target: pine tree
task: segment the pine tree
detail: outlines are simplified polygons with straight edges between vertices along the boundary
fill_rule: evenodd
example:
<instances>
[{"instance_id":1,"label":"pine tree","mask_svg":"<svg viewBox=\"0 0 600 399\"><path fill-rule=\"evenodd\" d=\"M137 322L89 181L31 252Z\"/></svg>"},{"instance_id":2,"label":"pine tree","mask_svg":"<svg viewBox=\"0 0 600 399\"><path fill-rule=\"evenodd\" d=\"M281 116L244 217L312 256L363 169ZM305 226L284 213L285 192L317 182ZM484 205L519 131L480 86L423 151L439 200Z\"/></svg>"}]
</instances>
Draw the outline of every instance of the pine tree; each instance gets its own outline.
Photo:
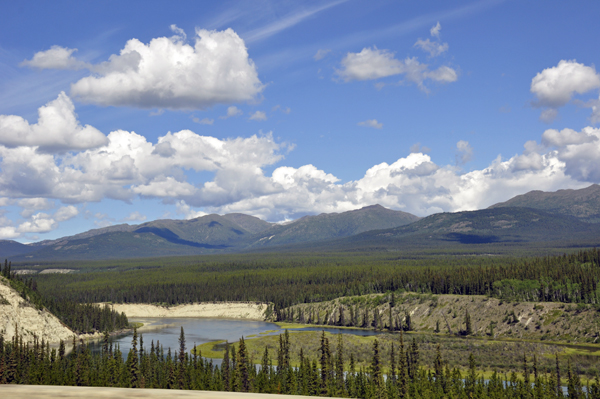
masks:
<instances>
[{"instance_id":1,"label":"pine tree","mask_svg":"<svg viewBox=\"0 0 600 399\"><path fill-rule=\"evenodd\" d=\"M467 309L465 312L465 327L464 334L467 335L472 335L473 331L472 332L471 318L469 313Z\"/></svg>"},{"instance_id":2,"label":"pine tree","mask_svg":"<svg viewBox=\"0 0 600 399\"><path fill-rule=\"evenodd\" d=\"M229 344L227 341L226 344L221 369L221 373L223 381L224 388L225 392L230 390L230 367L229 348Z\"/></svg>"},{"instance_id":3,"label":"pine tree","mask_svg":"<svg viewBox=\"0 0 600 399\"><path fill-rule=\"evenodd\" d=\"M248 356L244 338L240 338L238 351L237 358L237 375L239 391L242 392L249 392L250 390L249 371L248 373L249 363Z\"/></svg>"},{"instance_id":4,"label":"pine tree","mask_svg":"<svg viewBox=\"0 0 600 399\"><path fill-rule=\"evenodd\" d=\"M407 354L405 350L403 335L403 331L400 329L400 344L398 360L398 381L400 397L402 398L406 398L408 393L407 372Z\"/></svg>"},{"instance_id":5,"label":"pine tree","mask_svg":"<svg viewBox=\"0 0 600 399\"><path fill-rule=\"evenodd\" d=\"M373 355L371 363L371 368L370 370L373 383L378 387L382 387L383 382L381 367L381 363L379 351L379 343L377 339L375 339L373 345Z\"/></svg>"},{"instance_id":6,"label":"pine tree","mask_svg":"<svg viewBox=\"0 0 600 399\"><path fill-rule=\"evenodd\" d=\"M132 342L132 346L129 353L127 361L130 378L130 387L135 388L139 388L139 365L138 361L137 338L137 329L138 328L134 327Z\"/></svg>"},{"instance_id":7,"label":"pine tree","mask_svg":"<svg viewBox=\"0 0 600 399\"><path fill-rule=\"evenodd\" d=\"M178 373L178 379L179 389L184 389L185 385L185 363L186 347L186 343L184 331L183 326L181 326L180 335L179 340L178 338L179 346Z\"/></svg>"},{"instance_id":8,"label":"pine tree","mask_svg":"<svg viewBox=\"0 0 600 399\"><path fill-rule=\"evenodd\" d=\"M327 395L328 390L330 357L331 356L330 351L328 339L326 338L324 330L323 330L321 335L320 348L321 355L320 359L321 373L321 395Z\"/></svg>"},{"instance_id":9,"label":"pine tree","mask_svg":"<svg viewBox=\"0 0 600 399\"><path fill-rule=\"evenodd\" d=\"M338 334L338 343L336 352L335 367L335 375L337 390L338 395L344 396L344 348L343 343L342 334Z\"/></svg>"}]
</instances>

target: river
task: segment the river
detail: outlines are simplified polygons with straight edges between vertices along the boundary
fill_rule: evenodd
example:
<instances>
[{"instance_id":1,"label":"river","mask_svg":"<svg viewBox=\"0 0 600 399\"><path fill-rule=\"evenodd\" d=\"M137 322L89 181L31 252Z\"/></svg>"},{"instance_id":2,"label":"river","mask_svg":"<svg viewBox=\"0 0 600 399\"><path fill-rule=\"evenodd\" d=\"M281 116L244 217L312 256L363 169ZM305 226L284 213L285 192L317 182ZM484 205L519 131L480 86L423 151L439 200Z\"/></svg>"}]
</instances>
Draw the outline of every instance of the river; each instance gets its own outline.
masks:
<instances>
[{"instance_id":1,"label":"river","mask_svg":"<svg viewBox=\"0 0 600 399\"><path fill-rule=\"evenodd\" d=\"M226 340L230 342L236 342L242 337L272 334L280 334L286 331L274 323L259 321L210 318L129 318L130 323L143 323L143 327L137 332L143 339L144 349L149 350L153 340L155 345L160 342L166 352L168 348L175 352L179 350L179 339L182 326L185 334L187 350L190 351L194 346L213 341ZM306 328L291 329L290 332L299 331L320 331L324 330L335 334L342 333L361 335L375 335L380 333L370 330L347 329L320 327L304 327ZM125 359L131 347L132 339L132 332L112 337L113 346L119 345ZM97 352L101 350L102 342L97 342L92 345L92 351ZM215 358L214 363L220 364L220 360Z\"/></svg>"}]
</instances>

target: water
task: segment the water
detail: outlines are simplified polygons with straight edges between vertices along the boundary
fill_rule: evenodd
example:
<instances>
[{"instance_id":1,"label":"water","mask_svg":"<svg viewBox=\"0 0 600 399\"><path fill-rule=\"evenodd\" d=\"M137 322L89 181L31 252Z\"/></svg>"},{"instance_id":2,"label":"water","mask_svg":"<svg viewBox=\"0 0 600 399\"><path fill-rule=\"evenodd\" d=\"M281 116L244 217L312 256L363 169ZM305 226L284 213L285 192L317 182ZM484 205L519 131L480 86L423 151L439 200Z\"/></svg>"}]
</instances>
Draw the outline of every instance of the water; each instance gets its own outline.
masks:
<instances>
[{"instance_id":1,"label":"water","mask_svg":"<svg viewBox=\"0 0 600 399\"><path fill-rule=\"evenodd\" d=\"M155 345L158 340L166 352L169 347L173 353L179 350L179 339L182 326L184 330L187 350L191 350L193 346L214 341L226 340L230 342L237 342L241 337L283 334L285 330L273 323L258 321L203 318L129 318L130 323L143 323L144 327L138 331L138 335L142 335L144 348L148 351L153 340ZM291 334L296 331L320 331L324 330L334 334L351 334L364 336L380 334L371 330L345 329L321 327L308 327L288 330ZM131 347L132 339L132 332L111 338L114 346L119 345L125 359ZM101 351L102 342L97 342L92 345L92 351L97 352ZM214 363L220 363L219 359L214 359Z\"/></svg>"}]
</instances>

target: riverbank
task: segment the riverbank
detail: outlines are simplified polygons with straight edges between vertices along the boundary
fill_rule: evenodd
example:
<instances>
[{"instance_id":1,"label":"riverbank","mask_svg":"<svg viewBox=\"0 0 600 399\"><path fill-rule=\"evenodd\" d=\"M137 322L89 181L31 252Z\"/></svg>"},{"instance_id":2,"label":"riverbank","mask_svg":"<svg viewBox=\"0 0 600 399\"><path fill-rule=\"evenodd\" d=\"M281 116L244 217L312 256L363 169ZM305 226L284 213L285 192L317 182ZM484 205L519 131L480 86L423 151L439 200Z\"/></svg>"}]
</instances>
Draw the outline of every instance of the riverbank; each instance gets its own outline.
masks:
<instances>
[{"instance_id":1,"label":"riverbank","mask_svg":"<svg viewBox=\"0 0 600 399\"><path fill-rule=\"evenodd\" d=\"M123 312L129 318L147 318L170 317L196 317L219 318L251 320L262 321L266 319L265 312L269 306L265 303L247 302L221 302L219 303L205 302L201 303L187 304L168 307L150 304L108 304L114 310L120 313ZM99 304L104 306L104 303Z\"/></svg>"}]
</instances>

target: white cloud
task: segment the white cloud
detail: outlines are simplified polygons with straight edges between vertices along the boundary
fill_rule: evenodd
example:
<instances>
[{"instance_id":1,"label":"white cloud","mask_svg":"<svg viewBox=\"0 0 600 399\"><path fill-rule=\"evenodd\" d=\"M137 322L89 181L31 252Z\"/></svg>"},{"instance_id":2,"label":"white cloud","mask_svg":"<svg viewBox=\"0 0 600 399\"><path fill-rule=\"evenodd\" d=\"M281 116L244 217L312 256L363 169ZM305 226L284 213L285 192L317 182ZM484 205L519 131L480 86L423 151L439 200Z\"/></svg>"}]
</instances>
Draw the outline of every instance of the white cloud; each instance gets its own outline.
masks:
<instances>
[{"instance_id":1,"label":"white cloud","mask_svg":"<svg viewBox=\"0 0 600 399\"><path fill-rule=\"evenodd\" d=\"M71 99L62 91L58 98L39 108L38 113L38 122L30 125L24 118L14 115L0 115L0 144L10 148L21 146L39 147L40 151L49 152L77 150L100 147L108 142L106 136L90 125L81 126L77 120L74 106Z\"/></svg>"},{"instance_id":2,"label":"white cloud","mask_svg":"<svg viewBox=\"0 0 600 399\"><path fill-rule=\"evenodd\" d=\"M313 57L314 61L318 61L326 57L331 51L330 49L319 49Z\"/></svg>"},{"instance_id":3,"label":"white cloud","mask_svg":"<svg viewBox=\"0 0 600 399\"><path fill-rule=\"evenodd\" d=\"M229 106L227 109L227 114L223 116L220 116L220 119L227 119L231 117L234 117L239 116L243 114L243 111L242 111L235 106Z\"/></svg>"},{"instance_id":4,"label":"white cloud","mask_svg":"<svg viewBox=\"0 0 600 399\"><path fill-rule=\"evenodd\" d=\"M28 218L37 211L50 209L54 207L54 202L44 198L25 198L17 201L17 205L23 208L20 214L23 218Z\"/></svg>"},{"instance_id":5,"label":"white cloud","mask_svg":"<svg viewBox=\"0 0 600 399\"><path fill-rule=\"evenodd\" d=\"M587 102L584 106L592 109L591 122L595 124L600 123L600 98L597 100L591 100Z\"/></svg>"},{"instance_id":6,"label":"white cloud","mask_svg":"<svg viewBox=\"0 0 600 399\"><path fill-rule=\"evenodd\" d=\"M380 50L375 47L373 48L365 48L359 53L349 53L342 59L341 63L343 69L337 71L338 75L347 82L353 80L371 80L394 75L400 74L404 72L404 63L394 58L394 54L387 50Z\"/></svg>"},{"instance_id":7,"label":"white cloud","mask_svg":"<svg viewBox=\"0 0 600 399\"><path fill-rule=\"evenodd\" d=\"M203 109L216 104L251 101L263 90L264 86L259 80L255 65L249 57L244 41L231 29L216 32L197 28L194 46L187 44L185 33L173 24L174 37L158 37L145 44L136 39L129 40L118 55L112 54L106 62L93 65L80 62L71 55L76 50L54 46L49 50L35 54L32 60L22 63L26 65L41 68L68 69L88 69L93 73L71 85L71 94L81 101L106 106L130 106L142 108Z\"/></svg>"},{"instance_id":8,"label":"white cloud","mask_svg":"<svg viewBox=\"0 0 600 399\"><path fill-rule=\"evenodd\" d=\"M185 219L192 219L204 216L208 215L207 214L207 213L200 211L196 211L194 210L182 200L181 200L177 202L176 207L177 211L175 212L180 215L183 215Z\"/></svg>"},{"instance_id":9,"label":"white cloud","mask_svg":"<svg viewBox=\"0 0 600 399\"><path fill-rule=\"evenodd\" d=\"M371 119L369 120L363 121L358 123L359 126L368 127L379 129L383 128L383 124L379 122L375 119Z\"/></svg>"},{"instance_id":10,"label":"white cloud","mask_svg":"<svg viewBox=\"0 0 600 399\"><path fill-rule=\"evenodd\" d=\"M70 49L54 45L49 50L37 52L31 60L26 60L21 63L21 66L27 66L40 69L68 69L77 70L90 67L90 65L76 59L76 58L71 55L78 50L76 49Z\"/></svg>"},{"instance_id":11,"label":"white cloud","mask_svg":"<svg viewBox=\"0 0 600 399\"><path fill-rule=\"evenodd\" d=\"M147 218L146 216L142 214L138 211L133 211L135 212L131 212L127 217L122 220L127 221L137 221L141 222L146 220Z\"/></svg>"},{"instance_id":12,"label":"white cloud","mask_svg":"<svg viewBox=\"0 0 600 399\"><path fill-rule=\"evenodd\" d=\"M439 38L439 34L441 30L441 25L439 21L438 21L436 25L431 28L430 31L431 36L438 38Z\"/></svg>"},{"instance_id":13,"label":"white cloud","mask_svg":"<svg viewBox=\"0 0 600 399\"><path fill-rule=\"evenodd\" d=\"M50 215L43 213L38 213L33 215L32 215L31 219L20 224L16 230L20 233L45 233L49 232L53 230L57 227L57 223Z\"/></svg>"},{"instance_id":14,"label":"white cloud","mask_svg":"<svg viewBox=\"0 0 600 399\"><path fill-rule=\"evenodd\" d=\"M251 115L249 119L251 120L260 121L266 121L267 119L265 112L261 111L257 111Z\"/></svg>"},{"instance_id":15,"label":"white cloud","mask_svg":"<svg viewBox=\"0 0 600 399\"><path fill-rule=\"evenodd\" d=\"M56 221L61 222L69 220L75 217L79 214L78 210L75 206L71 205L67 206L64 206L60 208L54 213L53 217Z\"/></svg>"},{"instance_id":16,"label":"white cloud","mask_svg":"<svg viewBox=\"0 0 600 399\"><path fill-rule=\"evenodd\" d=\"M557 109L567 104L572 98L574 94L583 94L595 89L600 88L600 74L597 74L594 67L586 66L573 60L561 60L557 66L545 69L536 75L532 80L530 90L537 97L537 101L533 104L538 107L547 107L548 109L542 111L541 120L547 122L551 122L557 115ZM593 108L592 122L596 123L596 110Z\"/></svg>"},{"instance_id":17,"label":"white cloud","mask_svg":"<svg viewBox=\"0 0 600 399\"><path fill-rule=\"evenodd\" d=\"M558 114L558 110L553 108L549 108L542 111L539 118L542 122L546 123L550 123L554 121L557 118Z\"/></svg>"},{"instance_id":18,"label":"white cloud","mask_svg":"<svg viewBox=\"0 0 600 399\"><path fill-rule=\"evenodd\" d=\"M16 228L12 226L4 226L0 227L0 239L10 239L17 238L21 235L19 234L21 233L17 232Z\"/></svg>"},{"instance_id":19,"label":"white cloud","mask_svg":"<svg viewBox=\"0 0 600 399\"><path fill-rule=\"evenodd\" d=\"M419 48L428 53L432 57L438 56L447 51L449 47L447 43L441 43L433 41L433 42L429 39L421 40L423 39L418 39L414 46Z\"/></svg>"},{"instance_id":20,"label":"white cloud","mask_svg":"<svg viewBox=\"0 0 600 399\"><path fill-rule=\"evenodd\" d=\"M478 209L534 189L551 190L562 188L580 188L591 183L600 183L600 129L588 127L579 131L569 129L544 131L538 142L526 142L522 153L507 159L497 158L486 168L463 173L460 166L472 157L473 151L467 140L456 143L457 165L436 164L421 145L412 146L410 154L391 163L380 163L369 168L361 178L343 183L334 175L313 165L294 167L278 165L270 175L265 170L281 161L289 146L274 140L272 133L225 139L199 135L189 130L165 134L152 143L139 133L116 130L107 135L107 143L101 147L56 154L43 153L30 146L7 147L0 145L0 197L3 204L17 204L27 211L25 220L12 223L0 220L0 236L15 237L20 234L49 232L60 223L79 214L76 204L107 199L129 201L142 196L177 204L179 213L191 217L203 213L243 212L266 218L273 221L291 219L310 213L346 211L377 203L423 216L434 212ZM57 210L40 212L51 204L54 199L66 205ZM98 226L110 225L114 220L101 215L96 218ZM202 181L191 180L199 172L204 172Z\"/></svg>"},{"instance_id":21,"label":"white cloud","mask_svg":"<svg viewBox=\"0 0 600 399\"><path fill-rule=\"evenodd\" d=\"M393 54L387 50L380 50L376 48L365 48L359 53L348 53L341 63L343 69L337 70L337 74L346 82L354 80L372 80L390 76L403 74L406 81L417 84L421 90L428 91L424 84L426 79L442 83L449 83L458 80L458 75L455 70L447 66L442 66L434 70L430 70L428 65L420 63L416 57L409 57L402 61L395 59Z\"/></svg>"},{"instance_id":22,"label":"white cloud","mask_svg":"<svg viewBox=\"0 0 600 399\"><path fill-rule=\"evenodd\" d=\"M206 125L213 125L214 121L214 119L206 118L200 119L196 117L193 117L192 120L196 123Z\"/></svg>"},{"instance_id":23,"label":"white cloud","mask_svg":"<svg viewBox=\"0 0 600 399\"><path fill-rule=\"evenodd\" d=\"M471 160L473 156L473 149L467 141L461 140L457 142L456 149L456 165L463 165Z\"/></svg>"}]
</instances>

